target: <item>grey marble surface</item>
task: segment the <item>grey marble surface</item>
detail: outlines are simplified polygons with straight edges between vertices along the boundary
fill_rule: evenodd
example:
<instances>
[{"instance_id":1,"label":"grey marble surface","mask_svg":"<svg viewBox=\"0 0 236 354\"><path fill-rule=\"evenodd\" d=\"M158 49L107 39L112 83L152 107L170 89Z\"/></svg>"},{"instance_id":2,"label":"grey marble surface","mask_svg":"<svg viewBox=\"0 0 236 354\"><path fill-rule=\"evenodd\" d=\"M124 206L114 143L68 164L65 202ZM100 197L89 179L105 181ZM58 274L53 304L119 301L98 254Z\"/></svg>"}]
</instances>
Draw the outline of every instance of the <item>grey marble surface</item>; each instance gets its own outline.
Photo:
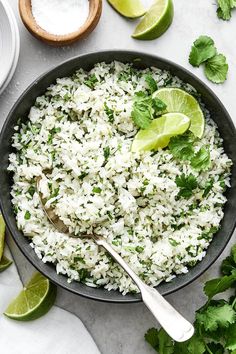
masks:
<instances>
[{"instance_id":1,"label":"grey marble surface","mask_svg":"<svg viewBox=\"0 0 236 354\"><path fill-rule=\"evenodd\" d=\"M236 89L236 49L235 45L236 21L236 12L230 22L219 21L216 16L216 6L213 0L174 0L175 10L175 16L173 24L169 31L158 40L147 42L135 41L130 36L135 24L120 17L104 2L103 14L99 25L89 38L70 47L60 48L52 48L36 40L26 31L19 18L17 7L17 0L8 0L15 12L19 25L21 40L21 52L18 67L11 83L0 98L0 127L11 107L22 92L37 76L66 59L83 53L105 49L131 49L159 55L165 58L175 61L194 73L209 85L225 105L236 124L236 101L235 97ZM155 353L144 341L143 336L148 328L156 325L155 321L143 304L117 305L96 302L79 297L59 289L57 305L78 315L93 336L102 354L142 354ZM227 82L223 85L213 85L206 80L201 69L194 69L188 63L188 56L191 44L201 33L209 35L215 40L218 50L226 55L230 68ZM193 320L194 312L203 302L202 285L205 280L217 274L221 259L229 253L229 245L217 262L200 278L187 287L168 297L169 301L189 319ZM9 237L9 242L22 279L25 281L33 270L31 266L22 255ZM230 244L236 241L236 234L234 234Z\"/></svg>"}]
</instances>

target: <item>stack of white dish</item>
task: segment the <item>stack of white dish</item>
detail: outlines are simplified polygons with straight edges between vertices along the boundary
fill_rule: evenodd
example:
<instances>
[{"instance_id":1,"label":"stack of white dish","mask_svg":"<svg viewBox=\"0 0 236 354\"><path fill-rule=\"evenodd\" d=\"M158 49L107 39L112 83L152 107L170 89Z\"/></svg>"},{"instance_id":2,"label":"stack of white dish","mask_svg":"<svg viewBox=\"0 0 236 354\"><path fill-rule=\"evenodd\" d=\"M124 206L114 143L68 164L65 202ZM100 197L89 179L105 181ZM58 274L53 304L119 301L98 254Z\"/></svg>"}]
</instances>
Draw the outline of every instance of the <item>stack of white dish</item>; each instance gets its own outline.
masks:
<instances>
[{"instance_id":1,"label":"stack of white dish","mask_svg":"<svg viewBox=\"0 0 236 354\"><path fill-rule=\"evenodd\" d=\"M19 32L16 20L13 12L7 0L0 0L0 94L3 92L11 80L16 68L19 56L20 45L20 41Z\"/></svg>"}]
</instances>

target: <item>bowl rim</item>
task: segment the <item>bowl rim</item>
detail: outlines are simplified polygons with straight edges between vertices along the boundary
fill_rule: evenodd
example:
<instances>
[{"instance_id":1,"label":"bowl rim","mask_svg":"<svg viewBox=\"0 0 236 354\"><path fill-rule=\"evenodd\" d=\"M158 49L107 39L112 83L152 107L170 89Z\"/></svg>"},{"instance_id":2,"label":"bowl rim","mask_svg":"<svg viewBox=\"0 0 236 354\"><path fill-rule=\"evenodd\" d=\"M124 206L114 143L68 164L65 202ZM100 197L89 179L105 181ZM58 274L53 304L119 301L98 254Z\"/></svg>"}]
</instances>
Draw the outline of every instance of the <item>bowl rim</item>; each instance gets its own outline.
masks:
<instances>
[{"instance_id":1,"label":"bowl rim","mask_svg":"<svg viewBox=\"0 0 236 354\"><path fill-rule=\"evenodd\" d=\"M35 79L23 92L12 107L2 127L0 134L0 147L4 138L4 132L11 119L12 115L19 104L24 98L25 95L30 92L32 88L36 85L51 72L56 71L69 63L89 56L104 55L110 54L115 58L111 61L116 60L114 54L130 54L137 58L140 56L145 56L150 57L158 62L161 62L181 71L193 78L193 80L206 89L221 108L227 118L228 123L232 131L233 135L236 140L236 128L228 112L211 88L210 88L194 74L180 65L169 60L153 54L132 50L114 49L116 50L105 50L87 53L67 59L60 64L54 66ZM44 263L39 259L39 263L36 263L30 253L23 246L19 239L14 235L14 231L10 221L2 199L2 193L0 188L0 206L4 220L5 220L7 228L18 247L29 262L40 272L55 284L75 294L85 298L103 302L124 304L135 303L142 301L140 294L134 296L133 298L132 295L126 295L119 299L109 298L105 298L99 295L95 296L78 291L68 286L67 283L63 284L54 278L59 276L55 271L53 276L40 268L41 263ZM205 267L201 269L189 279L184 281L176 286L175 289L166 291L162 294L165 296L175 292L183 288L191 283L201 276L204 272L210 268L224 250L229 242L236 226L236 217L224 243L221 247L210 260ZM177 277L184 277L185 274L181 275L177 275ZM99 59L94 65L97 63L101 62ZM128 62L125 59L124 62ZM62 77L59 74L58 77ZM201 260L198 264L201 264ZM105 288L104 290L108 292Z\"/></svg>"}]
</instances>

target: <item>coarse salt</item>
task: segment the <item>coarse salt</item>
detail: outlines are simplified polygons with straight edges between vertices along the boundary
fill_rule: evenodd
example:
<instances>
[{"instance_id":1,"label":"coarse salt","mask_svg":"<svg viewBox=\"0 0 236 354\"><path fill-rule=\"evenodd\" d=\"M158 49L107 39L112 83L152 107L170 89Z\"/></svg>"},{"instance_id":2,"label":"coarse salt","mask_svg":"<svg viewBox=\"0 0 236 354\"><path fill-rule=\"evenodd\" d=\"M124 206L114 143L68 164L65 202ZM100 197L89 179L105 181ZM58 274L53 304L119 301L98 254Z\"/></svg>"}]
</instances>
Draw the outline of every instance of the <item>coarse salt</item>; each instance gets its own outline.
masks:
<instances>
[{"instance_id":1,"label":"coarse salt","mask_svg":"<svg viewBox=\"0 0 236 354\"><path fill-rule=\"evenodd\" d=\"M31 0L32 13L38 25L46 31L51 34L56 35L65 35L77 31L86 21L88 17L89 13L89 0Z\"/></svg>"}]
</instances>

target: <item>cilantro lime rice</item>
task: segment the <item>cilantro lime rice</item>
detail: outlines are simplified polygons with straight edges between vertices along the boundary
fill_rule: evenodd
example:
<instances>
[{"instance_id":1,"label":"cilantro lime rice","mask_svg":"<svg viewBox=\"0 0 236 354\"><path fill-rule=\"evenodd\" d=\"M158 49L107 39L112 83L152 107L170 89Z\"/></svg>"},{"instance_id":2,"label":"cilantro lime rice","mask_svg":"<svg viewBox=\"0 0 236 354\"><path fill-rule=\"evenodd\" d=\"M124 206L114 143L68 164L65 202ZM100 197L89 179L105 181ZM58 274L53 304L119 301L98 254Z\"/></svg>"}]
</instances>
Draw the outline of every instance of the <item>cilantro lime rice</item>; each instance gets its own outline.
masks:
<instances>
[{"instance_id":1,"label":"cilantro lime rice","mask_svg":"<svg viewBox=\"0 0 236 354\"><path fill-rule=\"evenodd\" d=\"M13 172L12 201L16 215L18 227L31 242L31 246L42 261L54 263L57 273L66 275L69 281L80 281L92 287L104 286L108 290L117 289L124 294L138 290L131 280L111 257L91 239L70 237L55 230L44 214L36 188L36 177L41 176L40 189L47 203L74 234L95 232L104 236L146 283L156 287L161 281L170 281L178 274L187 273L188 269L203 259L214 234L218 229L224 214L223 207L226 201L224 191L229 185L231 161L224 152L217 128L204 106L200 103L206 119L204 135L200 140L187 133L183 136L174 138L168 147L154 152L131 152L131 146L138 129L131 117L134 95L139 91L150 94L147 75L155 80L158 87L179 87L198 97L194 89L169 73L155 68L140 70L134 69L131 65L114 62L110 64L98 63L89 73L80 69L72 77L62 78L48 88L45 94L37 99L29 114L28 120L16 127L13 142L15 152L10 155L9 170Z\"/></svg>"}]
</instances>

